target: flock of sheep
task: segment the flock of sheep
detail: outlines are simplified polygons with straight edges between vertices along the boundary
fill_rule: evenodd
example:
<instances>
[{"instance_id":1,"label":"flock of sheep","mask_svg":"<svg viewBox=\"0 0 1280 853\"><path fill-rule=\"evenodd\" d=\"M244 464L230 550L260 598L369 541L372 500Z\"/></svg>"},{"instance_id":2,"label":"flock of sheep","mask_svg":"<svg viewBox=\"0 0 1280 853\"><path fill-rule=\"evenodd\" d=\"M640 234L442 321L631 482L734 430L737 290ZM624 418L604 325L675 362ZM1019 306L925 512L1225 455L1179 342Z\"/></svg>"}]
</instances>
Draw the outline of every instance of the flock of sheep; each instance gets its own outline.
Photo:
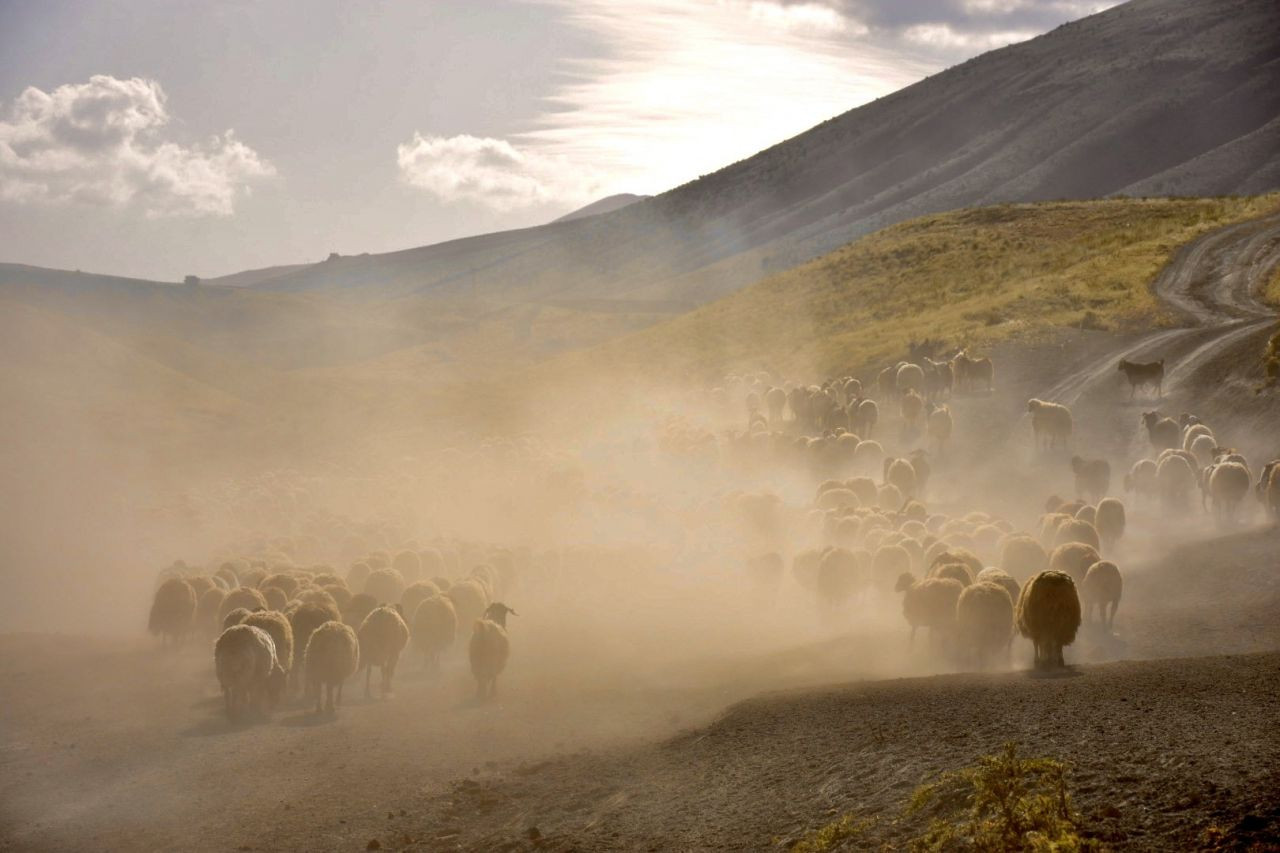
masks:
<instances>
[{"instance_id":1,"label":"flock of sheep","mask_svg":"<svg viewBox=\"0 0 1280 853\"><path fill-rule=\"evenodd\" d=\"M1071 455L1076 421L1067 406L1034 398L1025 405L1040 459L1074 475L1074 500L1050 496L1034 524L946 501L931 489L954 465L953 439L964 438L964 407L953 413L956 393L990 394L995 372L991 360L961 352L946 360L920 355L882 369L868 386L848 375L810 386L763 374L732 376L662 422L649 441L557 452L529 438L483 442L474 451L444 450L427 462L435 480L415 493L411 477L368 484L404 507L444 494L457 505L456 520L488 511L486 525L506 532L499 544L471 545L441 524L411 524L354 535L352 520L324 514L306 487L273 481L223 502L257 516L271 515L290 531L304 515L309 525L301 535L222 551L252 555L219 559L204 569L179 563L163 573L151 609L150 631L176 643L190 637L214 637L214 663L229 717L270 708L289 692L304 694L319 713L339 705L344 682L363 669L367 695L377 667L383 695L389 693L399 659L410 643L433 670L463 631L479 698L491 697L508 658L507 607L498 598L522 577L525 595L558 587L580 597L593 582L605 587L623 574L639 582L672 566L715 575L719 567L758 604L778 600L788 586L831 624L858 608L871 615L899 602L912 639L927 628L930 653L959 667L1008 664L1017 634L1030 641L1037 667L1058 667L1084 621L1111 635L1124 586L1120 567L1129 513L1113 491L1110 462ZM1123 483L1136 508L1150 502L1166 515L1192 511L1192 492L1224 522L1236 518L1251 487L1269 513L1280 516L1280 461L1267 463L1255 485L1247 461L1192 414L1173 420L1150 411L1142 419L1151 454L1130 466ZM1129 381L1158 388L1164 367L1121 363ZM604 531L645 544L607 546L591 539ZM431 528L433 545L421 548L410 534ZM671 487L656 472L679 472L681 488Z\"/></svg>"},{"instance_id":2,"label":"flock of sheep","mask_svg":"<svg viewBox=\"0 0 1280 853\"><path fill-rule=\"evenodd\" d=\"M398 661L410 642L432 669L461 633L469 628L468 654L479 697L492 697L510 653L505 617L516 612L496 599L504 573L494 567L509 564L511 555L496 551L456 581L447 580L447 556L437 548L405 549L393 554L378 550L353 563L343 579L327 566L301 567L270 564L264 559L229 559L205 574L179 563L164 572L150 611L149 630L169 643L214 635L214 667L230 719L271 710L291 688L315 703L315 711L333 713L341 701L344 682L363 669L366 695L371 697L373 669L379 670L382 696L390 695Z\"/></svg>"}]
</instances>

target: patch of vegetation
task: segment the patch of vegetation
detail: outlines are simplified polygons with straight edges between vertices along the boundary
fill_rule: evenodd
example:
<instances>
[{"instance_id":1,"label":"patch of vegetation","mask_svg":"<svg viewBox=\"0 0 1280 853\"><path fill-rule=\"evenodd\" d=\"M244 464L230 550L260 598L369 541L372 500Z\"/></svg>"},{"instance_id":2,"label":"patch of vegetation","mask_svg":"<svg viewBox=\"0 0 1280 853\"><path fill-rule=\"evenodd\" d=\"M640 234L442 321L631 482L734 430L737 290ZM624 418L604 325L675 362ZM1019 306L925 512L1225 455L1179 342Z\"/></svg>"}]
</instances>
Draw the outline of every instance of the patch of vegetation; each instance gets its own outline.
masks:
<instances>
[{"instance_id":1,"label":"patch of vegetation","mask_svg":"<svg viewBox=\"0 0 1280 853\"><path fill-rule=\"evenodd\" d=\"M1073 811L1066 783L1066 766L1055 759L1022 757L1016 744L1009 741L1000 753L980 757L976 765L945 773L915 790L906 814L932 813L933 818L926 832L912 841L911 849L919 851L971 850L986 853L1013 853L1017 851L1053 851L1063 853L1104 849L1099 842L1079 835L1079 816Z\"/></svg>"},{"instance_id":2,"label":"patch of vegetation","mask_svg":"<svg viewBox=\"0 0 1280 853\"><path fill-rule=\"evenodd\" d=\"M827 824L807 834L789 848L794 853L826 853L830 851L855 848L865 846L864 842L867 831L875 824L872 818L859 818L852 814L846 814L837 820Z\"/></svg>"},{"instance_id":3,"label":"patch of vegetation","mask_svg":"<svg viewBox=\"0 0 1280 853\"><path fill-rule=\"evenodd\" d=\"M1248 198L1117 199L994 206L925 217L892 226L661 325L557 361L552 371L605 368L709 379L727 371L764 368L795 376L824 376L849 371L864 373L871 366L903 356L909 341L932 337L977 351L1009 338L1030 338L1055 328L1125 330L1174 322L1161 309L1151 289L1152 282L1179 247L1210 230L1267 213L1280 203L1280 194Z\"/></svg>"}]
</instances>

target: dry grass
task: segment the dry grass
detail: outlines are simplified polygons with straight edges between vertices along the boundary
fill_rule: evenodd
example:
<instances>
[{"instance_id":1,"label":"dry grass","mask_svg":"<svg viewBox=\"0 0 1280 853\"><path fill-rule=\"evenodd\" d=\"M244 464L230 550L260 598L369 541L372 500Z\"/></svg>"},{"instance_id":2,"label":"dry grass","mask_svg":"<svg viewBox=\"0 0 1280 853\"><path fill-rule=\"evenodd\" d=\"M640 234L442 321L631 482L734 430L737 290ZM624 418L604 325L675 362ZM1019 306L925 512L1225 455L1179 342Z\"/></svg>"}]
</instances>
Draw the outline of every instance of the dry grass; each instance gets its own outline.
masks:
<instances>
[{"instance_id":1,"label":"dry grass","mask_svg":"<svg viewBox=\"0 0 1280 853\"><path fill-rule=\"evenodd\" d=\"M1280 203L1280 195L1244 198L1108 200L995 206L924 217L884 229L804 265L766 279L738 293L662 325L556 362L552 372L604 367L627 371L643 366L670 375L713 377L730 370L768 369L792 376L822 376L865 368L902 356L911 340L942 338L948 346L980 349L996 341L1041 333L1057 326L1123 330L1156 326L1173 321L1161 312L1149 285L1177 248L1209 230L1263 214Z\"/></svg>"}]
</instances>

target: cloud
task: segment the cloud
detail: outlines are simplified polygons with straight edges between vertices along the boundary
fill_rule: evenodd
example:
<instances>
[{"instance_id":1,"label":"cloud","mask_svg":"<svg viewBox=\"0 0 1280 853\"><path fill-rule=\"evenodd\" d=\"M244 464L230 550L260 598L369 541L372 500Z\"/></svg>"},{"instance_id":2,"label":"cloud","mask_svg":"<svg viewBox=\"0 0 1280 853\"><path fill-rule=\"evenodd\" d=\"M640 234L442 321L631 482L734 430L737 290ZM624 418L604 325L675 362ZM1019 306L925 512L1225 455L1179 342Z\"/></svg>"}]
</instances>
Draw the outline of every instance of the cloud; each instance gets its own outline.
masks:
<instances>
[{"instance_id":1,"label":"cloud","mask_svg":"<svg viewBox=\"0 0 1280 853\"><path fill-rule=\"evenodd\" d=\"M936 70L936 66L864 39L866 27L859 17L828 2L771 2L767 0L528 0L549 8L592 47L590 55L562 59L558 86L548 94L544 111L511 140L523 149L593 168L604 177L608 192L657 193L745 157Z\"/></svg>"},{"instance_id":2,"label":"cloud","mask_svg":"<svg viewBox=\"0 0 1280 853\"><path fill-rule=\"evenodd\" d=\"M969 52L988 50L1027 40L1039 34L1033 30L987 31L969 32L960 31L945 23L927 23L910 26L903 31L903 36L907 41L930 47L949 49L958 49Z\"/></svg>"},{"instance_id":3,"label":"cloud","mask_svg":"<svg viewBox=\"0 0 1280 853\"><path fill-rule=\"evenodd\" d=\"M0 120L0 197L14 201L122 206L134 205L150 216L224 216L232 214L237 195L247 192L250 182L275 174L273 167L228 130L199 145L188 146L163 138L162 131L170 122L164 92L157 81L140 78L118 79L108 75L94 75L85 83L61 85L49 93L30 86L14 100L6 120Z\"/></svg>"},{"instance_id":4,"label":"cloud","mask_svg":"<svg viewBox=\"0 0 1280 853\"><path fill-rule=\"evenodd\" d=\"M430 136L415 133L412 141L398 146L397 159L401 179L410 185L424 190L445 202L470 201L496 210L505 211L538 205L566 203L577 204L592 200L600 189L599 182L587 168L576 166L563 158L521 150L506 140L468 135Z\"/></svg>"}]
</instances>

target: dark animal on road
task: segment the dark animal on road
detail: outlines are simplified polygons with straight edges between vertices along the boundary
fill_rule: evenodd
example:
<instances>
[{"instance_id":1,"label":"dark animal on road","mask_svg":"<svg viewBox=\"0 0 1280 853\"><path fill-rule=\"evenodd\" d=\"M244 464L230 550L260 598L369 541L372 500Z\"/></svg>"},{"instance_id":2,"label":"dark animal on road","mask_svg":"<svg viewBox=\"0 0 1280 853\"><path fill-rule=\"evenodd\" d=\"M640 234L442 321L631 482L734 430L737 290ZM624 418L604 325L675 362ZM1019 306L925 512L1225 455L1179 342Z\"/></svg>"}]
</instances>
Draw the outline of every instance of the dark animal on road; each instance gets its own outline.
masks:
<instances>
[{"instance_id":1,"label":"dark animal on road","mask_svg":"<svg viewBox=\"0 0 1280 853\"><path fill-rule=\"evenodd\" d=\"M1133 399L1137 389L1142 386L1154 388L1157 398L1162 397L1162 387L1164 376L1164 359L1154 362L1147 363L1133 362L1121 359L1118 365L1118 370L1124 373L1131 386L1131 392L1130 399Z\"/></svg>"}]
</instances>

